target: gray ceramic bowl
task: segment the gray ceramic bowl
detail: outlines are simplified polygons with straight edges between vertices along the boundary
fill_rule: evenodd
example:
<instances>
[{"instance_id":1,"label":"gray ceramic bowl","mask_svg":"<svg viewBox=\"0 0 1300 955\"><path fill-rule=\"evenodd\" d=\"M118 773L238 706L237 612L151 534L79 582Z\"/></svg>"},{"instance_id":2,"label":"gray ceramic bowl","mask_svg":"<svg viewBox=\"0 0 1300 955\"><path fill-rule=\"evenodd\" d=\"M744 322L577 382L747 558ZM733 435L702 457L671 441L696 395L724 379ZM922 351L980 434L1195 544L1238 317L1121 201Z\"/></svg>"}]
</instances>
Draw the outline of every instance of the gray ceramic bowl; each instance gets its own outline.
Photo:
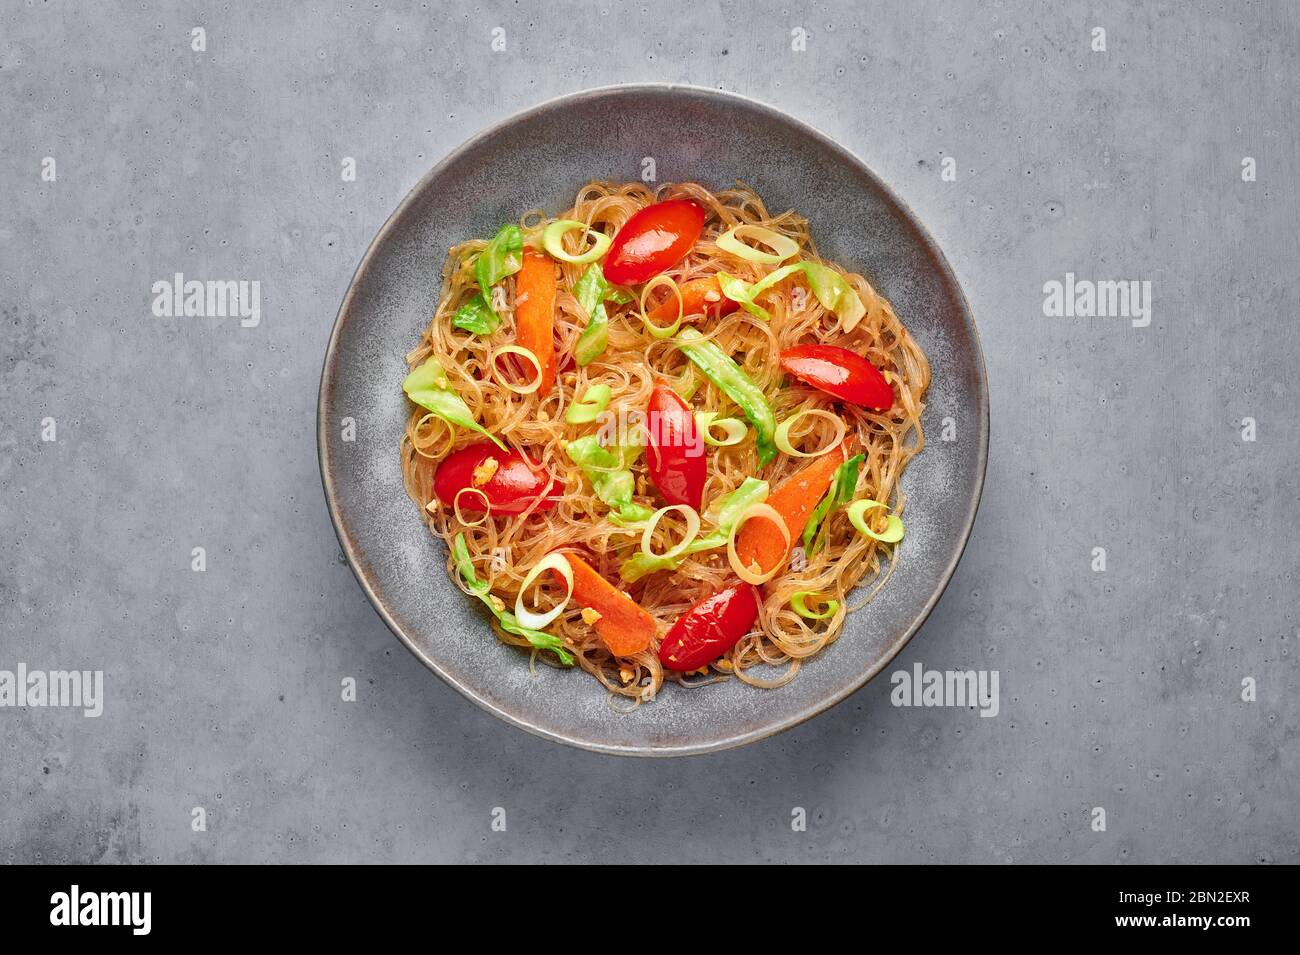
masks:
<instances>
[{"instance_id":1,"label":"gray ceramic bowl","mask_svg":"<svg viewBox=\"0 0 1300 955\"><path fill-rule=\"evenodd\" d=\"M368 598L393 632L422 662L468 698L519 727L551 739L605 753L659 756L702 753L751 742L796 725L851 695L882 669L924 622L954 571L974 520L984 476L988 435L987 388L981 350L969 308L943 255L903 203L854 156L819 132L765 105L714 90L666 85L634 85L588 91L548 102L503 122L460 147L424 176L384 225L363 258L342 305L324 358L317 433L324 489L341 546ZM526 655L495 640L478 603L464 597L445 575L445 547L430 536L403 489L398 449L408 411L400 383L406 371L404 358L435 308L441 266L448 247L468 237L485 236L532 207L558 212L568 207L578 187L590 179L637 180L645 156L654 157L658 181L694 180L718 189L741 179L756 189L774 211L793 207L809 219L821 254L862 273L888 298L929 356L934 376L923 421L930 440L906 472L907 530L897 571L868 609L851 615L839 642L806 664L791 685L769 692L732 681L687 692L670 684L655 702L626 715L613 712L600 685L582 672L540 668L530 675ZM355 442L340 440L344 417L356 420ZM945 417L955 420L955 439L938 440Z\"/></svg>"}]
</instances>

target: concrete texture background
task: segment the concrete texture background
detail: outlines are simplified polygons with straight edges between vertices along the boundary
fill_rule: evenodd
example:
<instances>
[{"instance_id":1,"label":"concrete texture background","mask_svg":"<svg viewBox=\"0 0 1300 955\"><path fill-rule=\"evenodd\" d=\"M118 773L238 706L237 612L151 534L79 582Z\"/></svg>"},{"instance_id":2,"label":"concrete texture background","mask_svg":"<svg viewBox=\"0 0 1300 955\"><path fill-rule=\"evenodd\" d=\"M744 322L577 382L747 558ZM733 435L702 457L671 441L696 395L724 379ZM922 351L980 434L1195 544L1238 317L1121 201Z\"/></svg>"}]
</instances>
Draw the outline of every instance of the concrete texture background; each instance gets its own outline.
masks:
<instances>
[{"instance_id":1,"label":"concrete texture background","mask_svg":"<svg viewBox=\"0 0 1300 955\"><path fill-rule=\"evenodd\" d=\"M555 3L102 6L5 1L0 14L0 342L0 667L104 669L107 701L100 719L61 709L0 709L0 861L602 861L1294 862L1300 859L1297 622L1296 263L1299 12L1291 3L945 2L885 4ZM535 739L476 709L426 671L384 628L341 561L319 487L314 433L318 370L333 317L363 248L406 191L434 161L485 125L555 94L634 79L678 81L743 91L819 126L862 156L927 222L963 283L981 327L992 393L993 439L983 506L965 559L931 621L890 668L991 668L1001 673L1002 713L891 707L884 677L830 713L778 738L716 756L665 762L602 758ZM263 321L154 319L150 285L174 274L261 281ZM1042 284L1065 275L1152 281L1153 323L1044 317ZM359 701L339 700L344 676L358 678ZM792 807L807 808L807 832L791 831ZM1092 27L1107 29L1107 52L1090 50ZM356 157L358 181L340 181L340 162ZM493 806L507 809L507 832L490 830ZM208 552L206 573L190 571L193 546ZM206 29L207 52L191 51L190 29ZM190 830L194 806L207 809L208 831ZM40 441L43 418L57 419L57 442ZM807 51L791 50L792 28L808 30ZM1256 158L1258 181L1241 181L1245 156ZM1257 680L1257 702L1241 701L1244 677ZM1257 420L1257 441L1241 440L1242 418ZM57 181L41 181L45 156L57 159ZM957 181L941 180L942 158L956 159ZM1108 550L1104 574L1089 567L1097 546ZM1107 809L1106 832L1089 827L1096 806ZM508 50L489 50L498 25Z\"/></svg>"}]
</instances>

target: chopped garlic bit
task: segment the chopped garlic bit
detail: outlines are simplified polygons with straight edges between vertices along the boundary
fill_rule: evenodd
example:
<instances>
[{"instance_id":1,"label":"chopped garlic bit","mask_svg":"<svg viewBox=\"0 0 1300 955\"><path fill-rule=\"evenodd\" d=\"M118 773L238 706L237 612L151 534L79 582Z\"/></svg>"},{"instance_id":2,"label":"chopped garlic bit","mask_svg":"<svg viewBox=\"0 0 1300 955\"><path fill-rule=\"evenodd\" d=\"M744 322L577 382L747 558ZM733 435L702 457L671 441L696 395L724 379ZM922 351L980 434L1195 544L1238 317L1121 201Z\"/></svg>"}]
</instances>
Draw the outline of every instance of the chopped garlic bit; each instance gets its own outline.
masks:
<instances>
[{"instance_id":1,"label":"chopped garlic bit","mask_svg":"<svg viewBox=\"0 0 1300 955\"><path fill-rule=\"evenodd\" d=\"M624 685L629 684L632 680L634 676L634 671L626 667L620 667L619 674L621 680Z\"/></svg>"},{"instance_id":2,"label":"chopped garlic bit","mask_svg":"<svg viewBox=\"0 0 1300 955\"><path fill-rule=\"evenodd\" d=\"M437 513L440 506L440 501L436 498L433 499L425 505L425 510L430 513Z\"/></svg>"},{"instance_id":3,"label":"chopped garlic bit","mask_svg":"<svg viewBox=\"0 0 1300 955\"><path fill-rule=\"evenodd\" d=\"M488 482L493 476L499 468L499 461L494 457L491 456L484 459L474 470L472 477L472 484L475 486L480 486Z\"/></svg>"},{"instance_id":4,"label":"chopped garlic bit","mask_svg":"<svg viewBox=\"0 0 1300 955\"><path fill-rule=\"evenodd\" d=\"M550 417L549 413L544 410L539 409L536 416L538 421L545 422L549 421Z\"/></svg>"},{"instance_id":5,"label":"chopped garlic bit","mask_svg":"<svg viewBox=\"0 0 1300 955\"><path fill-rule=\"evenodd\" d=\"M720 293L711 290L704 293L704 300L711 303L719 301L721 297Z\"/></svg>"},{"instance_id":6,"label":"chopped garlic bit","mask_svg":"<svg viewBox=\"0 0 1300 955\"><path fill-rule=\"evenodd\" d=\"M719 670L730 672L733 670L733 666L730 660L724 659L719 659L715 664Z\"/></svg>"},{"instance_id":7,"label":"chopped garlic bit","mask_svg":"<svg viewBox=\"0 0 1300 955\"><path fill-rule=\"evenodd\" d=\"M702 676L707 676L710 671L707 664L697 669L687 672L688 677L697 675Z\"/></svg>"},{"instance_id":8,"label":"chopped garlic bit","mask_svg":"<svg viewBox=\"0 0 1300 955\"><path fill-rule=\"evenodd\" d=\"M506 609L503 600L494 594L490 594L490 598L494 607L498 611L503 611Z\"/></svg>"},{"instance_id":9,"label":"chopped garlic bit","mask_svg":"<svg viewBox=\"0 0 1300 955\"><path fill-rule=\"evenodd\" d=\"M602 615L596 610L592 608L583 608L581 612L581 616L583 620L587 625L592 626L602 618Z\"/></svg>"}]
</instances>

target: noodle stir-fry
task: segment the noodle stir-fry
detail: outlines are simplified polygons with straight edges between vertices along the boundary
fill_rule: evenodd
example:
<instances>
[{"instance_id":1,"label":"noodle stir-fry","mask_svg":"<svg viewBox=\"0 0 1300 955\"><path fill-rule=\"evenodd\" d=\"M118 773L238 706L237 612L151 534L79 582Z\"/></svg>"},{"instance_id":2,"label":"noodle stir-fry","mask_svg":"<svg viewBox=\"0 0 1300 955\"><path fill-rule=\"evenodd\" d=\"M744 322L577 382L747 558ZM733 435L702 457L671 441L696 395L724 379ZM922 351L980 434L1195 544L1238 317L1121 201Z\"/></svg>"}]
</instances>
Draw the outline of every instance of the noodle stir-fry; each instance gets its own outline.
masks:
<instances>
[{"instance_id":1,"label":"noodle stir-fry","mask_svg":"<svg viewBox=\"0 0 1300 955\"><path fill-rule=\"evenodd\" d=\"M437 310L408 359L412 371L404 384L412 408L400 451L406 487L434 534L449 546L448 573L465 594L484 602L498 637L556 666L578 665L632 705L654 699L667 678L688 687L733 677L759 687L780 687L841 634L855 586L868 583L864 603L893 570L904 529L900 476L923 444L920 420L930 373L926 357L883 297L861 276L819 259L806 221L791 210L773 217L756 194L743 186L715 193L690 183L659 186L592 182L579 191L574 205L555 220L534 210L488 239L465 241L447 253Z\"/></svg>"}]
</instances>

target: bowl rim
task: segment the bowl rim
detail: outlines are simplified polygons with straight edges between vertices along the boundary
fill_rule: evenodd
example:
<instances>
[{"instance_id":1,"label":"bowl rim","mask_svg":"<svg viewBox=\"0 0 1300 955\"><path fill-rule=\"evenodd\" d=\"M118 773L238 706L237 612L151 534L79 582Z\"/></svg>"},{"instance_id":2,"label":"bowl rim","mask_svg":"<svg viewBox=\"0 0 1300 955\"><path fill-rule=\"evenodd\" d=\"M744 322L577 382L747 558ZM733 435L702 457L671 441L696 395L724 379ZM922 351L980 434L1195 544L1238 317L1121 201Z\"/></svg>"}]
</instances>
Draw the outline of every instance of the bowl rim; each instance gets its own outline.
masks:
<instances>
[{"instance_id":1,"label":"bowl rim","mask_svg":"<svg viewBox=\"0 0 1300 955\"><path fill-rule=\"evenodd\" d=\"M990 427L988 380L982 345L968 300L948 261L930 233L909 206L858 155L821 130L773 106L745 94L689 84L662 82L636 82L600 86L554 96L496 121L454 148L418 179L373 237L353 274L331 330L323 361L317 404L317 450L323 490L335 534L352 573L383 622L417 659L463 696L508 723L544 739L607 755L665 757L714 753L774 736L821 714L856 693L883 670L923 626L944 593L968 544L981 499L987 468ZM520 121L586 101L645 92L736 102L790 125L827 150L851 162L901 211L930 254L945 284L954 291L961 317L975 346L979 391L977 459L974 492L967 506L960 539L935 588L906 631L895 637L877 662L842 689L777 722L709 742L674 745L620 745L566 733L535 724L486 699L445 671L438 662L423 652L392 617L362 563L338 503L328 462L333 452L327 418L328 399L332 392L340 338L363 274L369 269L381 245L430 183L466 152Z\"/></svg>"}]
</instances>

